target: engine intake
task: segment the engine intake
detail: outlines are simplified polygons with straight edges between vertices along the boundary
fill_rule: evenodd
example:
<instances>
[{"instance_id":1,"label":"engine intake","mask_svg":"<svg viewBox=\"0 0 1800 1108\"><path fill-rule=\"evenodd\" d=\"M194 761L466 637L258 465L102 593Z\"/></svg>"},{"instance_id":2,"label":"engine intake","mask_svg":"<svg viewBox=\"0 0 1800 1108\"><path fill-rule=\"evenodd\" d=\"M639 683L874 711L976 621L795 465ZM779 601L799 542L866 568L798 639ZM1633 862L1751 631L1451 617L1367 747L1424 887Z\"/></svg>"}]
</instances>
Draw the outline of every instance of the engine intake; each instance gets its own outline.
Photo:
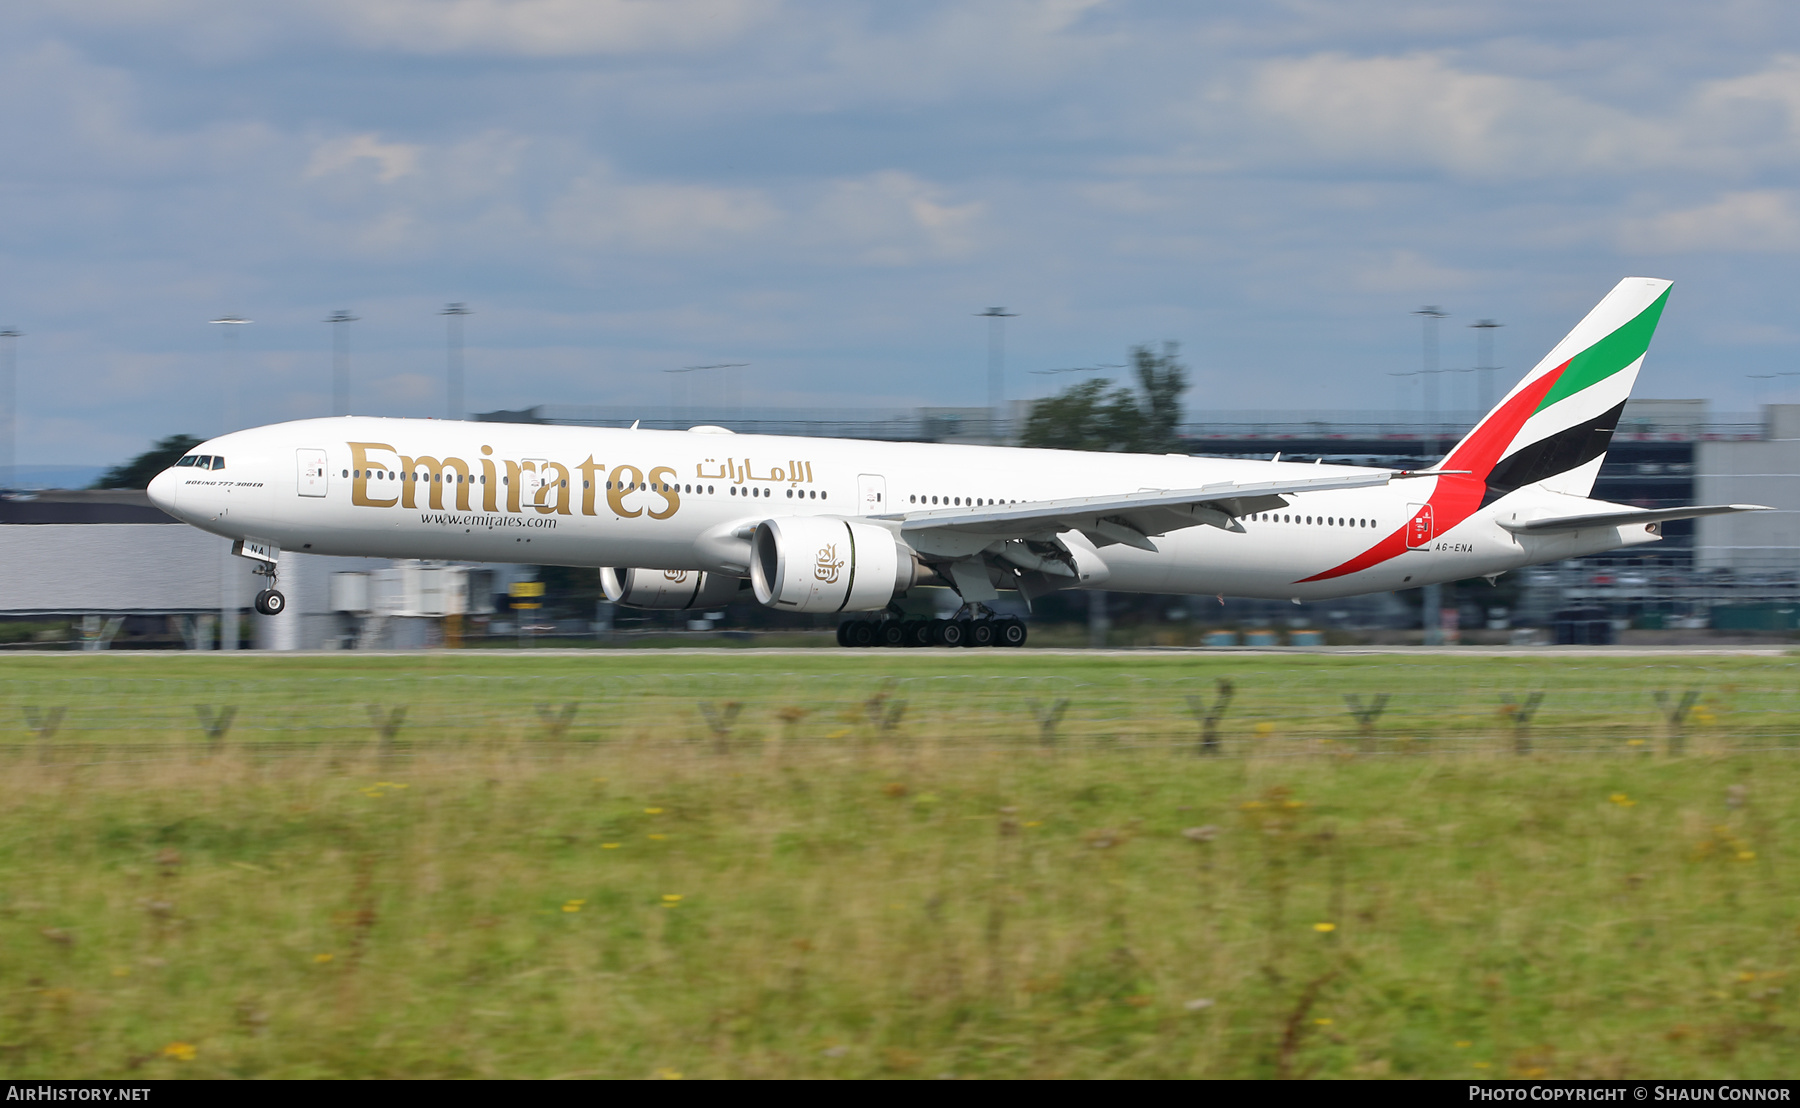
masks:
<instances>
[{"instance_id":1,"label":"engine intake","mask_svg":"<svg viewBox=\"0 0 1800 1108\"><path fill-rule=\"evenodd\" d=\"M893 532L875 524L828 517L791 517L765 520L757 526L752 541L751 583L758 601L770 607L799 612L877 611L915 583L915 561L912 551L901 546Z\"/></svg>"},{"instance_id":2,"label":"engine intake","mask_svg":"<svg viewBox=\"0 0 1800 1108\"><path fill-rule=\"evenodd\" d=\"M741 578L692 570L619 569L601 568L600 577L603 591L608 600L633 608L671 610L719 607L734 600L741 587Z\"/></svg>"}]
</instances>

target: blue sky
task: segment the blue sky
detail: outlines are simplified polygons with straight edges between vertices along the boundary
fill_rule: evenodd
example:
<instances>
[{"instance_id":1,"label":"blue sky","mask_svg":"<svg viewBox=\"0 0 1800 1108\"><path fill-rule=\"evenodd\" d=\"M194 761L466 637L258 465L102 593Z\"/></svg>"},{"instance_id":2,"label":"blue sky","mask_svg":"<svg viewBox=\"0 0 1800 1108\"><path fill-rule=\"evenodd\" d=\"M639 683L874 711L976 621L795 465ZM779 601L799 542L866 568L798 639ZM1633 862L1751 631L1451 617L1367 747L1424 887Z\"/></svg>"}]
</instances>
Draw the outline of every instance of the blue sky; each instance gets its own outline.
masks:
<instances>
[{"instance_id":1,"label":"blue sky","mask_svg":"<svg viewBox=\"0 0 1800 1108\"><path fill-rule=\"evenodd\" d=\"M670 367L746 361L745 404L983 404L987 305L1009 307L1009 392L1042 394L1051 380L1026 370L1120 362L1130 343L1179 340L1195 373L1189 409L1393 407L1395 378L1420 363L1417 306L1444 305L1444 365L1472 365L1474 319L1496 317L1504 379L1523 372L1622 275L1649 274L1678 282L1638 394L1709 398L1726 411L1800 396L1795 360L1794 260L1800 249L1800 7L1773 2L1429 4L1379 0L1188 5L1077 0L882 3L722 0L11 0L0 65L0 324L20 328L20 463L115 462L168 432L219 430L226 355L213 316L241 313L244 422L325 415L330 403L330 311L353 310L354 410L374 414L441 414L445 302L466 301L470 409L546 403L667 405Z\"/></svg>"}]
</instances>

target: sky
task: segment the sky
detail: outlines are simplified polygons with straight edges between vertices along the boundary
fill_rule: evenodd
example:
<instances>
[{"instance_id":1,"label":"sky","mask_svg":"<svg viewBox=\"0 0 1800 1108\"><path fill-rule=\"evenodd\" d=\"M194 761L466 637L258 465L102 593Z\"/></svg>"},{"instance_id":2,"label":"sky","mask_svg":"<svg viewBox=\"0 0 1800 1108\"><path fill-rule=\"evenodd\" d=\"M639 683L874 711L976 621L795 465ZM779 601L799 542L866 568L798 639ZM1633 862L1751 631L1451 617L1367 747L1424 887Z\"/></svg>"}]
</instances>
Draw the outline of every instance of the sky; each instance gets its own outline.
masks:
<instances>
[{"instance_id":1,"label":"sky","mask_svg":"<svg viewBox=\"0 0 1800 1108\"><path fill-rule=\"evenodd\" d=\"M1031 371L1119 364L1134 343L1177 341L1191 370L1190 411L1415 407L1421 306L1442 306L1442 365L1474 365L1476 319L1497 319L1495 360L1510 385L1626 274L1677 282L1636 395L1707 398L1722 412L1800 398L1794 271L1800 236L1800 6L1771 0L1418 3L1407 0L1268 0L1199 4L1088 0L829 0L9 0L0 72L0 325L17 328L20 464L111 464L164 435L330 414L331 312L347 309L354 412L442 417L446 303L465 302L469 411L560 404L668 406L680 367L741 361L744 405L893 406L985 404L988 306L1006 306L1007 394L1037 397L1076 378ZM1448 376L1446 407L1473 395L1464 374ZM217 316L247 317L232 354ZM687 397L715 395L719 371L702 371Z\"/></svg>"}]
</instances>

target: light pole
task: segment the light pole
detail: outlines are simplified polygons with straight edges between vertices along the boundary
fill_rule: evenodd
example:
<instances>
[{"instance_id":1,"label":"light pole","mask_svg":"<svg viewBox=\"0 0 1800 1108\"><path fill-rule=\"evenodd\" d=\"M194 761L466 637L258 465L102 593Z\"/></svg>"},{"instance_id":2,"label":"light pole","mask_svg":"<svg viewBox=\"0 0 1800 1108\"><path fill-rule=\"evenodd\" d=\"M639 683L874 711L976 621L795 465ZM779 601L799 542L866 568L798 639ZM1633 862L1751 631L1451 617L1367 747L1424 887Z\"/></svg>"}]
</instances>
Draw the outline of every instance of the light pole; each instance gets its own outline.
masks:
<instances>
[{"instance_id":1,"label":"light pole","mask_svg":"<svg viewBox=\"0 0 1800 1108\"><path fill-rule=\"evenodd\" d=\"M212 319L211 324L225 326L223 333L226 347L223 386L223 432L236 430L239 422L239 395L241 375L239 364L238 328L252 321L233 315ZM225 651L237 650L239 643L236 561L228 545L224 550L220 578L219 622L220 630L220 650Z\"/></svg>"},{"instance_id":2,"label":"light pole","mask_svg":"<svg viewBox=\"0 0 1800 1108\"><path fill-rule=\"evenodd\" d=\"M0 331L0 488L11 488L15 485L16 413L16 341L22 335L18 330L8 327Z\"/></svg>"},{"instance_id":3,"label":"light pole","mask_svg":"<svg viewBox=\"0 0 1800 1108\"><path fill-rule=\"evenodd\" d=\"M1434 425L1438 422L1438 322L1448 314L1436 306L1426 306L1412 313L1423 318L1423 368L1426 412L1430 423Z\"/></svg>"},{"instance_id":4,"label":"light pole","mask_svg":"<svg viewBox=\"0 0 1800 1108\"><path fill-rule=\"evenodd\" d=\"M1004 394L1004 319L1017 317L1017 313L1010 313L1003 307L995 306L977 316L989 319L988 404L990 414L989 439L995 444L1000 444L1005 440L1002 433Z\"/></svg>"},{"instance_id":5,"label":"light pole","mask_svg":"<svg viewBox=\"0 0 1800 1108\"><path fill-rule=\"evenodd\" d=\"M1437 401L1438 321L1448 315L1436 306L1426 306L1412 313L1423 317L1423 373L1428 420L1432 427L1428 434L1436 434L1435 426L1438 420ZM1422 589L1421 619L1424 644L1429 646L1442 645L1442 596L1440 584L1427 584Z\"/></svg>"},{"instance_id":6,"label":"light pole","mask_svg":"<svg viewBox=\"0 0 1800 1108\"><path fill-rule=\"evenodd\" d=\"M223 333L226 353L223 374L223 431L228 432L237 429L240 421L241 379L241 358L238 339L238 327L249 324L250 320L232 315L227 315L210 321L211 324L225 326Z\"/></svg>"},{"instance_id":7,"label":"light pole","mask_svg":"<svg viewBox=\"0 0 1800 1108\"><path fill-rule=\"evenodd\" d=\"M446 336L447 350L446 391L447 418L451 420L461 420L465 418L464 405L464 355L462 318L472 313L463 302L449 303L439 314L446 317L447 332Z\"/></svg>"},{"instance_id":8,"label":"light pole","mask_svg":"<svg viewBox=\"0 0 1800 1108\"><path fill-rule=\"evenodd\" d=\"M1493 332L1504 325L1490 319L1481 319L1468 326L1478 330L1477 372L1479 393L1479 408L1483 414L1492 409L1495 401L1493 393L1493 373L1499 367L1493 366Z\"/></svg>"},{"instance_id":9,"label":"light pole","mask_svg":"<svg viewBox=\"0 0 1800 1108\"><path fill-rule=\"evenodd\" d=\"M333 365L333 415L342 416L349 414L349 341L347 325L360 319L347 310L341 309L333 312L325 321L333 325L334 360Z\"/></svg>"}]
</instances>

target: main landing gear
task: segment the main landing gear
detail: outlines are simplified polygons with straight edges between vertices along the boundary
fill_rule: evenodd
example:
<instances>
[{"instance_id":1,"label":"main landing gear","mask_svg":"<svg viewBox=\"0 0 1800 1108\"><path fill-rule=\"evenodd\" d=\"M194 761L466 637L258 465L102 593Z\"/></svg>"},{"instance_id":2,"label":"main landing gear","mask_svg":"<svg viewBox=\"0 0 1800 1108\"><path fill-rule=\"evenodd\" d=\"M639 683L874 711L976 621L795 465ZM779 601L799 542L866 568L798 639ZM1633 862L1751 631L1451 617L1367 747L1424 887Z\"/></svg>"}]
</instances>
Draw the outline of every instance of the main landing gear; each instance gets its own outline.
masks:
<instances>
[{"instance_id":1,"label":"main landing gear","mask_svg":"<svg viewBox=\"0 0 1800 1108\"><path fill-rule=\"evenodd\" d=\"M1027 641L1028 633L1024 622L1014 617L996 617L984 611L980 614L947 619L904 619L894 618L879 620L853 619L840 623L837 634L838 645L848 647L914 647L935 646L958 647L1020 647Z\"/></svg>"},{"instance_id":2,"label":"main landing gear","mask_svg":"<svg viewBox=\"0 0 1800 1108\"><path fill-rule=\"evenodd\" d=\"M260 591L254 596L253 607L258 613L270 616L280 615L286 608L285 596L275 588L276 580L276 570L273 564L259 563L253 572L266 576L270 587Z\"/></svg>"}]
</instances>

